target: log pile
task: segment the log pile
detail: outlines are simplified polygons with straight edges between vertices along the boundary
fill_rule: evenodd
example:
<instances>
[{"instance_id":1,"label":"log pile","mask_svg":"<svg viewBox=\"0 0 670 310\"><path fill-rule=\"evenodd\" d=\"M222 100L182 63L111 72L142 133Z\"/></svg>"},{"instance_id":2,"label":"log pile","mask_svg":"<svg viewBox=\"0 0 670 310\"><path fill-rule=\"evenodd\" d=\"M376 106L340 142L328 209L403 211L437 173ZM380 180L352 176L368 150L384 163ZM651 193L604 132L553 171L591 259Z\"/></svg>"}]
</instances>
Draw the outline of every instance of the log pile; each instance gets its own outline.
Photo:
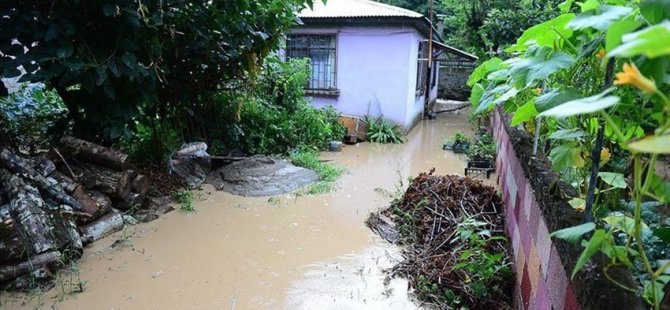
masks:
<instances>
[{"instance_id":1,"label":"log pile","mask_svg":"<svg viewBox=\"0 0 670 310\"><path fill-rule=\"evenodd\" d=\"M125 215L121 212L142 206L151 185L150 179L132 169L127 154L72 137L65 137L60 142L60 146L47 153L30 158L18 155L5 148L0 147L0 286L5 286L13 280L42 269L48 273L68 260L77 259L81 256L84 246L123 228Z\"/></svg>"},{"instance_id":2,"label":"log pile","mask_svg":"<svg viewBox=\"0 0 670 310\"><path fill-rule=\"evenodd\" d=\"M432 175L433 171L420 174L413 180L402 198L394 201L392 206L370 215L365 224L389 242L407 245L403 252L404 260L391 269L392 275L407 278L416 297L425 305L431 305L435 308L502 309L511 309L510 297L513 280L507 256L506 242L503 237L504 217L504 206L495 189L469 177Z\"/></svg>"}]
</instances>

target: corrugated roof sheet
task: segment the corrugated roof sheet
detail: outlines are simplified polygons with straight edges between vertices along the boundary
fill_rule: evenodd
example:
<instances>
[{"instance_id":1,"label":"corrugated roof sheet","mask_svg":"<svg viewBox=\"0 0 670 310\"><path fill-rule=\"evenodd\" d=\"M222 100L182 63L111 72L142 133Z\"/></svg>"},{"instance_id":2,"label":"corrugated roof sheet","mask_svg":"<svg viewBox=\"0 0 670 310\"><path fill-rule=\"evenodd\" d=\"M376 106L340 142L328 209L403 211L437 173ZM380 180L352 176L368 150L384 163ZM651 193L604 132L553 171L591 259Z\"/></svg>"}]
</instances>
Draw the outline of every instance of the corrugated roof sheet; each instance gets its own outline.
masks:
<instances>
[{"instance_id":1,"label":"corrugated roof sheet","mask_svg":"<svg viewBox=\"0 0 670 310\"><path fill-rule=\"evenodd\" d=\"M336 18L359 17L399 17L422 18L422 14L409 10L390 5L368 0L327 0L325 5L321 0L315 0L313 9L307 8L302 10L298 15L301 18Z\"/></svg>"}]
</instances>

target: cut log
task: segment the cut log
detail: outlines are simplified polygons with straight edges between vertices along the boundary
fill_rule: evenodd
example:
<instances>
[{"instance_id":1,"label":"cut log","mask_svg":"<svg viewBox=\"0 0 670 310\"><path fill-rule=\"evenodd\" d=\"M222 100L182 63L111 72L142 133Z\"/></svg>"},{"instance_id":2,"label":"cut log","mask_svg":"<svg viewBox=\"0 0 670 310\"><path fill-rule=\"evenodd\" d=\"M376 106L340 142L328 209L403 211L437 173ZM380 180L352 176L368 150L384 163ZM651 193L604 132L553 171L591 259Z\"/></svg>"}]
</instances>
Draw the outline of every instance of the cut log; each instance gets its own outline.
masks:
<instances>
[{"instance_id":1,"label":"cut log","mask_svg":"<svg viewBox=\"0 0 670 310\"><path fill-rule=\"evenodd\" d=\"M5 262L18 260L23 257L26 253L19 230L9 211L11 205L7 204L0 207L0 266Z\"/></svg>"},{"instance_id":2,"label":"cut log","mask_svg":"<svg viewBox=\"0 0 670 310\"><path fill-rule=\"evenodd\" d=\"M24 248L29 249L35 254L40 254L52 250L56 248L50 236L51 227L47 223L46 215L43 211L45 207L39 192L34 187L27 184L19 177L11 174L6 170L0 168L0 180L9 193L9 197L11 200L9 212L13 220L21 232Z\"/></svg>"},{"instance_id":3,"label":"cut log","mask_svg":"<svg viewBox=\"0 0 670 310\"><path fill-rule=\"evenodd\" d=\"M41 190L58 202L69 206L78 211L82 210L82 206L73 198L65 193L59 186L55 186L46 178L38 173L27 164L24 160L10 152L9 150L2 148L0 152L0 163L4 164L9 170L22 176L22 177L31 181Z\"/></svg>"},{"instance_id":4,"label":"cut log","mask_svg":"<svg viewBox=\"0 0 670 310\"><path fill-rule=\"evenodd\" d=\"M16 278L20 276L28 273L42 266L47 266L54 265L60 261L61 255L58 251L52 251L31 257L29 260L25 261L13 266L0 266L0 282L5 282Z\"/></svg>"},{"instance_id":5,"label":"cut log","mask_svg":"<svg viewBox=\"0 0 670 310\"><path fill-rule=\"evenodd\" d=\"M116 170L125 170L129 164L128 155L120 151L101 146L93 143L69 136L65 136L60 141L67 153L82 160Z\"/></svg>"},{"instance_id":6,"label":"cut log","mask_svg":"<svg viewBox=\"0 0 670 310\"><path fill-rule=\"evenodd\" d=\"M56 170L56 166L54 162L46 158L42 157L36 157L29 159L28 162L32 163L32 166L35 171L41 175L45 177L47 177Z\"/></svg>"},{"instance_id":7,"label":"cut log","mask_svg":"<svg viewBox=\"0 0 670 310\"><path fill-rule=\"evenodd\" d=\"M112 202L108 196L96 190L90 190L76 183L70 178L64 174L58 171L55 171L52 176L59 182L60 186L64 189L83 206L83 210L80 211L89 216L78 217L78 222L83 223L87 223L98 218L109 211L112 206Z\"/></svg>"},{"instance_id":8,"label":"cut log","mask_svg":"<svg viewBox=\"0 0 670 310\"><path fill-rule=\"evenodd\" d=\"M149 190L151 186L151 181L147 176L143 175L139 175L132 181L131 186L131 188L133 192L138 194L141 196L146 196L146 195Z\"/></svg>"},{"instance_id":9,"label":"cut log","mask_svg":"<svg viewBox=\"0 0 670 310\"><path fill-rule=\"evenodd\" d=\"M97 190L113 198L122 199L126 198L131 193L132 180L127 171L117 171L83 162L72 160L70 166L77 178L76 180L87 188L93 190Z\"/></svg>"},{"instance_id":10,"label":"cut log","mask_svg":"<svg viewBox=\"0 0 670 310\"><path fill-rule=\"evenodd\" d=\"M124 224L122 215L117 209L112 209L111 211L94 222L90 224L80 227L81 237L83 244L86 245L103 238L108 235L109 235L122 229Z\"/></svg>"},{"instance_id":11,"label":"cut log","mask_svg":"<svg viewBox=\"0 0 670 310\"><path fill-rule=\"evenodd\" d=\"M118 209L126 211L127 210L129 210L133 208L141 208L143 203L146 196L138 194L139 193L130 193L125 199L115 200L114 203L114 207Z\"/></svg>"},{"instance_id":12,"label":"cut log","mask_svg":"<svg viewBox=\"0 0 670 310\"><path fill-rule=\"evenodd\" d=\"M71 208L65 205L48 208L47 214L49 221L53 226L52 237L54 242L63 255L65 260L79 259L83 253L83 246L75 221L75 216Z\"/></svg>"}]
</instances>

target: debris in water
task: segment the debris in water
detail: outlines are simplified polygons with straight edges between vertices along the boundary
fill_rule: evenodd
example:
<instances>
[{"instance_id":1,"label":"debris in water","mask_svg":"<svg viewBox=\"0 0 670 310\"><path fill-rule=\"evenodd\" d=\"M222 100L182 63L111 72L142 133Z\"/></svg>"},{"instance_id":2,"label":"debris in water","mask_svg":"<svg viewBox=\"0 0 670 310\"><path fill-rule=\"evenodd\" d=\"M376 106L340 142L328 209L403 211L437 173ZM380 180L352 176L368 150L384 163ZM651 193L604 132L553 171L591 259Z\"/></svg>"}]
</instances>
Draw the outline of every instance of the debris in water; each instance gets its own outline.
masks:
<instances>
[{"instance_id":1,"label":"debris in water","mask_svg":"<svg viewBox=\"0 0 670 310\"><path fill-rule=\"evenodd\" d=\"M380 212L371 214L365 224L388 241L409 245L404 251L405 260L391 269L392 275L407 277L418 299L441 308L498 309L511 309L511 290L514 278L510 266L507 250L507 242L503 235L504 229L504 207L500 197L494 188L472 178L456 176L433 176L431 172L421 174L413 180L402 198Z\"/></svg>"}]
</instances>

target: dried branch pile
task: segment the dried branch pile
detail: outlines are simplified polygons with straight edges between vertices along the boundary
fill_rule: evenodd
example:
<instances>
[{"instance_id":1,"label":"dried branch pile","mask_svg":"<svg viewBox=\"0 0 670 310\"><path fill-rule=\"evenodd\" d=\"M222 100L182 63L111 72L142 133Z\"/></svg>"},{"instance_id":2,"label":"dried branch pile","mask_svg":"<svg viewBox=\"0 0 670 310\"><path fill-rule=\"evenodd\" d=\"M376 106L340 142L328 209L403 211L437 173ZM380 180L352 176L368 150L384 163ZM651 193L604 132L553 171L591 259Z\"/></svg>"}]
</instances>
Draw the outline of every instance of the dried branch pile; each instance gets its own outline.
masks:
<instances>
[{"instance_id":1,"label":"dried branch pile","mask_svg":"<svg viewBox=\"0 0 670 310\"><path fill-rule=\"evenodd\" d=\"M367 222L369 227L391 242L407 245L404 251L405 260L392 269L392 275L408 278L417 298L423 302L442 308L451 308L465 306L470 309L510 309L511 286L513 279L507 253L507 241L503 238L504 216L504 206L495 189L478 180L456 176L434 176L430 174L421 174L413 180L402 198L394 201L391 207L371 215Z\"/></svg>"},{"instance_id":2,"label":"dried branch pile","mask_svg":"<svg viewBox=\"0 0 670 310\"><path fill-rule=\"evenodd\" d=\"M51 152L29 158L20 156L0 146L0 285L5 286L16 279L15 283L33 283L24 278L39 274L48 279L53 269L66 262L80 257L84 246L122 228L125 221L120 210L126 210L143 204L152 183L149 179L131 169L127 154L71 137L61 139L61 146Z\"/></svg>"}]
</instances>

